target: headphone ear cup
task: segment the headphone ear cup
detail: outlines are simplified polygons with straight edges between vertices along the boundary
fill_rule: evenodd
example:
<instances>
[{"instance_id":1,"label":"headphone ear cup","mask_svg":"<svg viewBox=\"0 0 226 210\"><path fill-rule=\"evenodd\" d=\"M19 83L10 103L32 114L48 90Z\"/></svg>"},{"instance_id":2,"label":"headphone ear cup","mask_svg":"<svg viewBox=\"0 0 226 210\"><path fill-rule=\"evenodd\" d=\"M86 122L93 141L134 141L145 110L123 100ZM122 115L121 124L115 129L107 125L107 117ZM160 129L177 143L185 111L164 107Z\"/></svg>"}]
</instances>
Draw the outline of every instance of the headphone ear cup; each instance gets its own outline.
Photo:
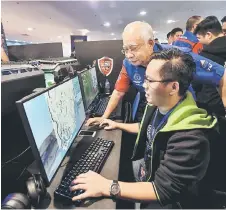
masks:
<instances>
[{"instance_id":1,"label":"headphone ear cup","mask_svg":"<svg viewBox=\"0 0 226 210\"><path fill-rule=\"evenodd\" d=\"M31 203L32 205L36 206L39 202L39 197L40 197L37 189L35 177L33 176L29 178L26 183L28 195L29 199L30 197Z\"/></svg>"},{"instance_id":2,"label":"headphone ear cup","mask_svg":"<svg viewBox=\"0 0 226 210\"><path fill-rule=\"evenodd\" d=\"M35 175L36 182L38 186L37 186L40 197L42 198L46 195L47 191L43 180L41 176L42 175L36 174L38 175Z\"/></svg>"},{"instance_id":3,"label":"headphone ear cup","mask_svg":"<svg viewBox=\"0 0 226 210\"><path fill-rule=\"evenodd\" d=\"M28 197L25 195L21 193L14 193L10 194L6 197L2 203L1 208L4 209L30 209L31 207L30 201Z\"/></svg>"}]
</instances>

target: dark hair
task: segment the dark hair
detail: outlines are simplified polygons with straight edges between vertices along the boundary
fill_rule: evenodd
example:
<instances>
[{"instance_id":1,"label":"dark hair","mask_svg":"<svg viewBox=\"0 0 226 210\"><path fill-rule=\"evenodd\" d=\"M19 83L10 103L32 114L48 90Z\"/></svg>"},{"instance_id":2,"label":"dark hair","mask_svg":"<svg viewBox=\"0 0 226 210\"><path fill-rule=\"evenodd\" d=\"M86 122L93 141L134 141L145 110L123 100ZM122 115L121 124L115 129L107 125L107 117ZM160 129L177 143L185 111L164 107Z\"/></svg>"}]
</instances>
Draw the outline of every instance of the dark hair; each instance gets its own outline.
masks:
<instances>
[{"instance_id":1,"label":"dark hair","mask_svg":"<svg viewBox=\"0 0 226 210\"><path fill-rule=\"evenodd\" d=\"M183 30L180 28L175 28L173 29L172 30L170 33L173 37L177 32L182 32L183 34Z\"/></svg>"},{"instance_id":2,"label":"dark hair","mask_svg":"<svg viewBox=\"0 0 226 210\"><path fill-rule=\"evenodd\" d=\"M206 35L207 32L210 32L216 36L220 34L221 32L222 34L222 27L219 21L216 16L209 16L204 19L204 20L199 23L194 32L195 36L197 34L204 35L202 36Z\"/></svg>"},{"instance_id":3,"label":"dark hair","mask_svg":"<svg viewBox=\"0 0 226 210\"><path fill-rule=\"evenodd\" d=\"M222 23L226 22L226 16L224 16L221 21Z\"/></svg>"},{"instance_id":4,"label":"dark hair","mask_svg":"<svg viewBox=\"0 0 226 210\"><path fill-rule=\"evenodd\" d=\"M195 23L197 23L201 18L201 16L193 16L189 18L186 23L186 29L187 31L191 31Z\"/></svg>"},{"instance_id":5,"label":"dark hair","mask_svg":"<svg viewBox=\"0 0 226 210\"><path fill-rule=\"evenodd\" d=\"M156 53L155 53L151 56L151 60L164 60L165 62L162 67L160 71L160 75L163 80L168 80L177 81L179 84L179 95L184 95L188 89L193 78L193 73L194 73L196 69L196 65L192 58L193 57L188 54L183 53L183 52L176 48L169 48L171 49L164 50L160 52Z\"/></svg>"},{"instance_id":6,"label":"dark hair","mask_svg":"<svg viewBox=\"0 0 226 210\"><path fill-rule=\"evenodd\" d=\"M157 38L153 39L157 41L159 39Z\"/></svg>"},{"instance_id":7,"label":"dark hair","mask_svg":"<svg viewBox=\"0 0 226 210\"><path fill-rule=\"evenodd\" d=\"M171 32L170 32L168 33L167 34L167 38L168 40L171 35Z\"/></svg>"}]
</instances>

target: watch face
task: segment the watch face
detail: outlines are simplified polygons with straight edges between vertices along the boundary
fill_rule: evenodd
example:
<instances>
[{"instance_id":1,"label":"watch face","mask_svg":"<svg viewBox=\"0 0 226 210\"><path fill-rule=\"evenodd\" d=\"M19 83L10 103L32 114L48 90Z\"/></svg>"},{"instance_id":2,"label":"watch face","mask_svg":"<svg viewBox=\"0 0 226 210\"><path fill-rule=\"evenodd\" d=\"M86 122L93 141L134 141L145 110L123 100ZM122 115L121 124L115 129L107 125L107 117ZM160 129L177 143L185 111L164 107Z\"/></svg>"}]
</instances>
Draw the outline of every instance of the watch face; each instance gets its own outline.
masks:
<instances>
[{"instance_id":1,"label":"watch face","mask_svg":"<svg viewBox=\"0 0 226 210\"><path fill-rule=\"evenodd\" d=\"M117 195L119 193L120 189L118 184L112 184L111 188L111 192L113 195Z\"/></svg>"}]
</instances>

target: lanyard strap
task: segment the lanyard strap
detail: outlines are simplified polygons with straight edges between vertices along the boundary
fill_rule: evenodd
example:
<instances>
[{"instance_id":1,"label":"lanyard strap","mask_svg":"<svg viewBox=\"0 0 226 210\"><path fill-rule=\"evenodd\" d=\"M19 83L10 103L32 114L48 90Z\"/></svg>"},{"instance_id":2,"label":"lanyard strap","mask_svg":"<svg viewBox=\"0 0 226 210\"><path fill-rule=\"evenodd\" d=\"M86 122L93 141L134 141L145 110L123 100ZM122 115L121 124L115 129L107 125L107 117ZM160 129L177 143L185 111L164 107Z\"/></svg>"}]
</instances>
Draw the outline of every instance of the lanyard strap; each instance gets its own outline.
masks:
<instances>
[{"instance_id":1,"label":"lanyard strap","mask_svg":"<svg viewBox=\"0 0 226 210\"><path fill-rule=\"evenodd\" d=\"M159 110L158 108L156 109L154 117L151 124L152 124L151 129L151 138L153 139L156 134L162 127L167 121L170 115L174 110L185 98L185 96L183 96L177 104L167 112L161 120L156 129L155 128L154 124L155 125L156 118Z\"/></svg>"}]
</instances>

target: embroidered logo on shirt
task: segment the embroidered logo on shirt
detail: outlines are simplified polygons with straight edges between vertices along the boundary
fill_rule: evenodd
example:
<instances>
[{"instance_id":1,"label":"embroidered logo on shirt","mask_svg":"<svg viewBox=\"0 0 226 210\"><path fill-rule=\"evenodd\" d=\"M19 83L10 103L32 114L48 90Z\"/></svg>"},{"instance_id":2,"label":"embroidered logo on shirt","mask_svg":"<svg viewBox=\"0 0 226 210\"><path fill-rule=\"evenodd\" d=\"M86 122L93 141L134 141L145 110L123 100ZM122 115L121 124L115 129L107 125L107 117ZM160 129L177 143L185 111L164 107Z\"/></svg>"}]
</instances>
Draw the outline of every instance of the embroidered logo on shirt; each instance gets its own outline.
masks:
<instances>
[{"instance_id":1,"label":"embroidered logo on shirt","mask_svg":"<svg viewBox=\"0 0 226 210\"><path fill-rule=\"evenodd\" d=\"M140 74L136 72L133 77L134 81L134 83L139 84L139 86L142 82L142 78Z\"/></svg>"},{"instance_id":2,"label":"embroidered logo on shirt","mask_svg":"<svg viewBox=\"0 0 226 210\"><path fill-rule=\"evenodd\" d=\"M212 67L212 64L205 60L200 60L200 61L202 68L208 70L206 71L211 71Z\"/></svg>"}]
</instances>

